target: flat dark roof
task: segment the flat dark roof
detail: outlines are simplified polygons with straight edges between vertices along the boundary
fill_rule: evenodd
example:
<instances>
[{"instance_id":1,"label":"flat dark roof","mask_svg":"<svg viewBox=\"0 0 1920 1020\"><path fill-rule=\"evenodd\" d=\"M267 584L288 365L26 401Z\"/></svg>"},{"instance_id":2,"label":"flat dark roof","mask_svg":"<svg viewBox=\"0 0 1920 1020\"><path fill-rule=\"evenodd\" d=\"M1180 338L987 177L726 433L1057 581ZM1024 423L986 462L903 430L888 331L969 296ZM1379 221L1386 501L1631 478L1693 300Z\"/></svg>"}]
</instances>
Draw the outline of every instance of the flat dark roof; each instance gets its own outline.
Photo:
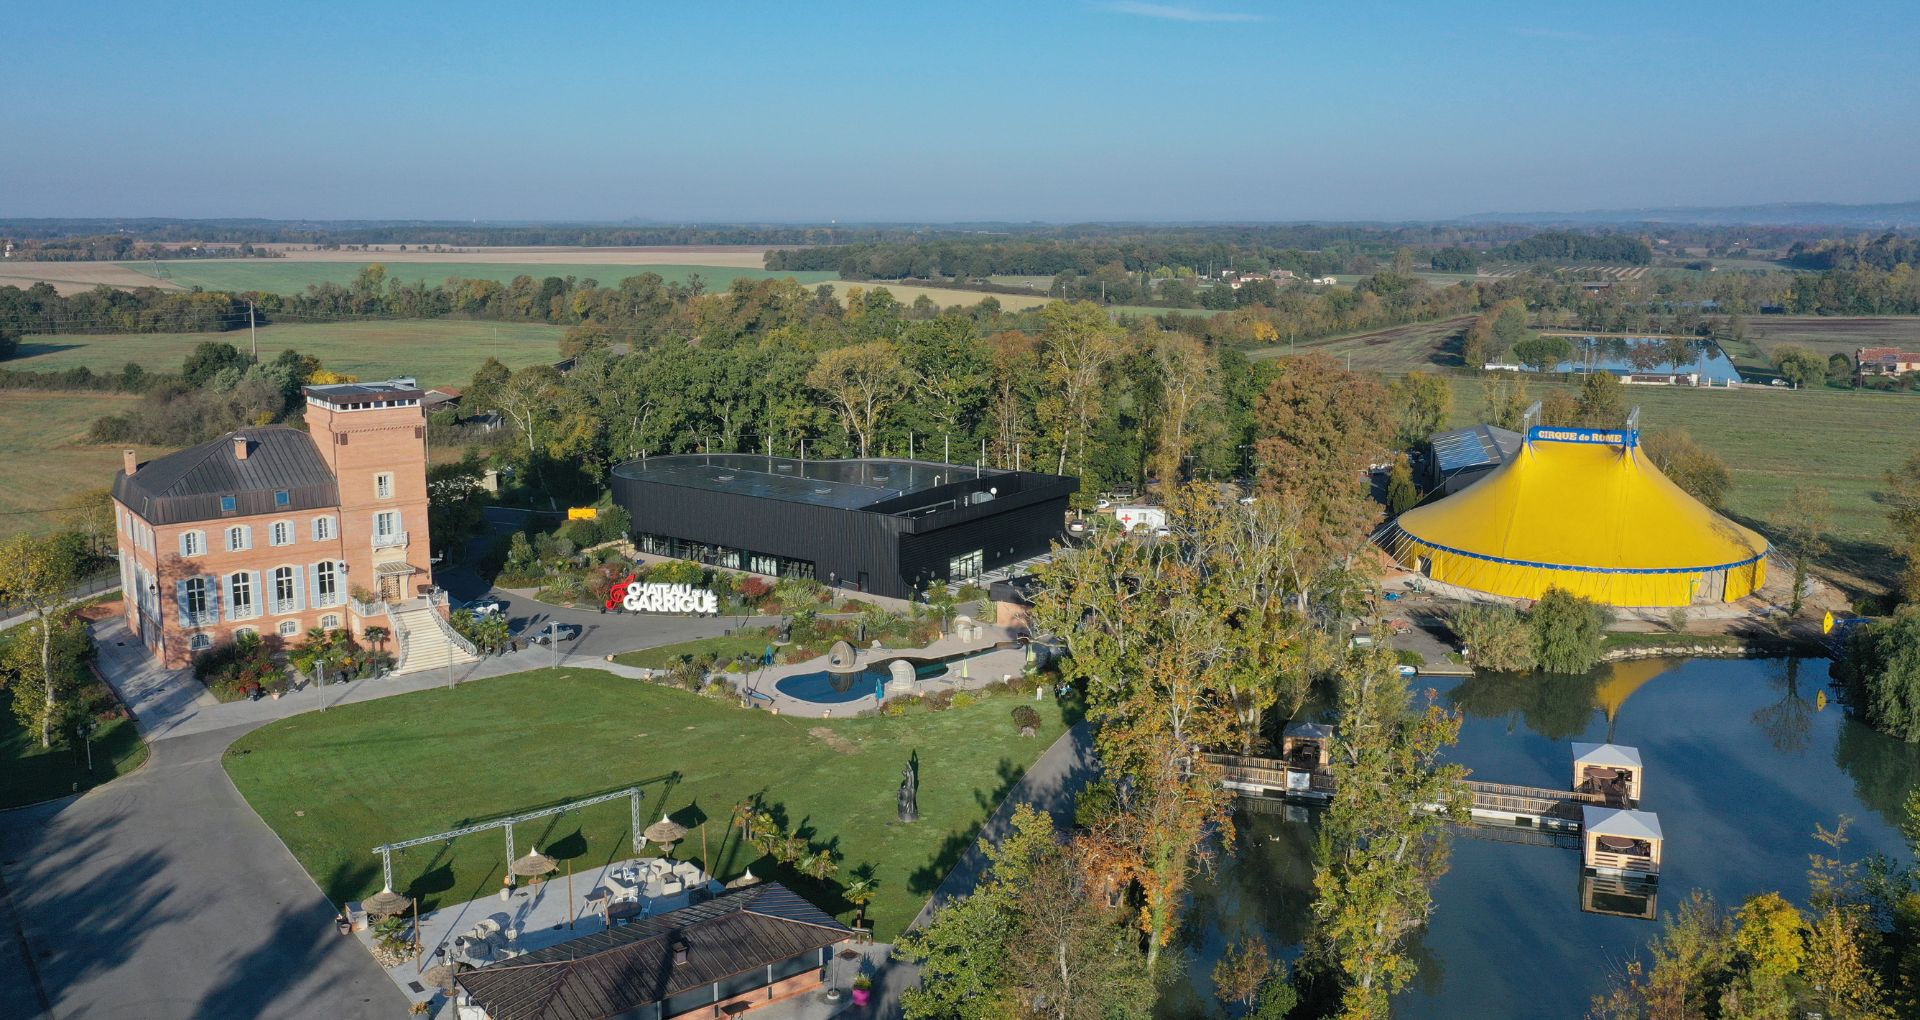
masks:
<instances>
[{"instance_id":1,"label":"flat dark roof","mask_svg":"<svg viewBox=\"0 0 1920 1020\"><path fill-rule=\"evenodd\" d=\"M895 459L808 460L747 454L695 454L656 457L615 466L614 475L636 480L851 510L858 510L914 492L976 477L976 470L969 466ZM1011 473L987 468L977 473L983 480Z\"/></svg>"}]
</instances>

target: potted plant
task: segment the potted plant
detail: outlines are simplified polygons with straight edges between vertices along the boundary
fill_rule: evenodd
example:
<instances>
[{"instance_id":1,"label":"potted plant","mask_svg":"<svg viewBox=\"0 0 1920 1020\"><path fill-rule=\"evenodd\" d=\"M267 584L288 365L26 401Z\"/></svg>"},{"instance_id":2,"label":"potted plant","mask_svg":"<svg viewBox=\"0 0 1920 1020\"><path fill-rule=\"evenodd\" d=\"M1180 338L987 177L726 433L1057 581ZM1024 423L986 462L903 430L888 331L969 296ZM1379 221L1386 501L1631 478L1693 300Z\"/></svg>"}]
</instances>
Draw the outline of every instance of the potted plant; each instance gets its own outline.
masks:
<instances>
[{"instance_id":1,"label":"potted plant","mask_svg":"<svg viewBox=\"0 0 1920 1020\"><path fill-rule=\"evenodd\" d=\"M872 981L869 975L863 973L856 976L852 984L852 996L855 1006L864 1007L869 1005L871 998Z\"/></svg>"}]
</instances>

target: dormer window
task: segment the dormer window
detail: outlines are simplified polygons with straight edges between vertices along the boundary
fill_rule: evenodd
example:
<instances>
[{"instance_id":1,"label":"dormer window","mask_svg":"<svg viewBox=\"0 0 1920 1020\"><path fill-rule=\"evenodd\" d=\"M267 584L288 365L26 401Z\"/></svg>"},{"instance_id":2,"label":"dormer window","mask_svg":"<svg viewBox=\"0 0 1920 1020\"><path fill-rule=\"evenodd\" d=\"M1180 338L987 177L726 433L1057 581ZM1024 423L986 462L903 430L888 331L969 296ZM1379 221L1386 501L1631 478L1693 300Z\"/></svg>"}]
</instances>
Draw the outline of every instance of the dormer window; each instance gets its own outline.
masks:
<instances>
[{"instance_id":1,"label":"dormer window","mask_svg":"<svg viewBox=\"0 0 1920 1020\"><path fill-rule=\"evenodd\" d=\"M220 508L222 513L232 513L237 511L237 497L232 495L225 495L220 498Z\"/></svg>"},{"instance_id":2,"label":"dormer window","mask_svg":"<svg viewBox=\"0 0 1920 1020\"><path fill-rule=\"evenodd\" d=\"M290 493L288 490L279 490L274 493L274 502L277 507L285 507L289 506L291 502Z\"/></svg>"}]
</instances>

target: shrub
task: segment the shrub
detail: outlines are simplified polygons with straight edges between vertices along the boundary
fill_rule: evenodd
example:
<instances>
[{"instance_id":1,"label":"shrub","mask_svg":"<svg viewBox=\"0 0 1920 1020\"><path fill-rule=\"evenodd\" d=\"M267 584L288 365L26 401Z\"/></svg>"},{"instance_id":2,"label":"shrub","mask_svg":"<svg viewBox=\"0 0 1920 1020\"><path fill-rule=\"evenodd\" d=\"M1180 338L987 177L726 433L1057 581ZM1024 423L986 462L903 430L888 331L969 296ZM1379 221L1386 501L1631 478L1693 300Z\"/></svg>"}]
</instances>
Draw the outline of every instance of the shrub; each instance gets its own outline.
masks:
<instances>
[{"instance_id":1,"label":"shrub","mask_svg":"<svg viewBox=\"0 0 1920 1020\"><path fill-rule=\"evenodd\" d=\"M1036 733L1042 722L1041 716L1031 705L1018 705L1011 712L1011 717L1017 730L1024 736L1030 736Z\"/></svg>"},{"instance_id":2,"label":"shrub","mask_svg":"<svg viewBox=\"0 0 1920 1020\"><path fill-rule=\"evenodd\" d=\"M1585 672L1599 662L1606 626L1610 618L1608 611L1597 603L1558 588L1550 588L1536 603L1530 618L1534 656L1539 667L1547 672L1572 674Z\"/></svg>"},{"instance_id":3,"label":"shrub","mask_svg":"<svg viewBox=\"0 0 1920 1020\"><path fill-rule=\"evenodd\" d=\"M956 709L964 709L973 706L979 699L971 692L962 691L954 693L950 706Z\"/></svg>"},{"instance_id":4,"label":"shrub","mask_svg":"<svg viewBox=\"0 0 1920 1020\"><path fill-rule=\"evenodd\" d=\"M1887 734L1909 742L1920 741L1920 606L1908 605L1883 620L1857 627L1849 636L1845 655L1834 668L1847 703L1875 728Z\"/></svg>"},{"instance_id":5,"label":"shrub","mask_svg":"<svg viewBox=\"0 0 1920 1020\"><path fill-rule=\"evenodd\" d=\"M945 690L927 693L921 700L930 712L938 712L946 710L953 706L955 698L954 692Z\"/></svg>"},{"instance_id":6,"label":"shrub","mask_svg":"<svg viewBox=\"0 0 1920 1020\"><path fill-rule=\"evenodd\" d=\"M739 585L739 594L742 598L751 603L757 603L764 599L774 590L774 586L763 578L755 577L746 577Z\"/></svg>"},{"instance_id":7,"label":"shrub","mask_svg":"<svg viewBox=\"0 0 1920 1020\"><path fill-rule=\"evenodd\" d=\"M1531 670L1535 667L1534 636L1526 621L1518 612L1507 606L1468 605L1460 608L1451 613L1450 624L1468 652L1468 659L1474 666L1502 672L1519 672Z\"/></svg>"}]
</instances>

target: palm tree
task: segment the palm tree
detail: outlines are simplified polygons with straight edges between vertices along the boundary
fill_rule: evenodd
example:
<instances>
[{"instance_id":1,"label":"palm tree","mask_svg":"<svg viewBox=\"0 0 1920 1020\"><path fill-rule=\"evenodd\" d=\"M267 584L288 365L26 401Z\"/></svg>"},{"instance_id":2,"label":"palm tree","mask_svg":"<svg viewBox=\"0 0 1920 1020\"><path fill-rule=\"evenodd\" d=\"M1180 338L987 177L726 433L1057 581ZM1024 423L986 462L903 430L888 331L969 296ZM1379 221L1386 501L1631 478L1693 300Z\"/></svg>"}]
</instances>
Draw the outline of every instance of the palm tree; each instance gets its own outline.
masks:
<instances>
[{"instance_id":1,"label":"palm tree","mask_svg":"<svg viewBox=\"0 0 1920 1020\"><path fill-rule=\"evenodd\" d=\"M865 920L865 911L868 904L877 892L877 880L872 876L870 868L862 868L842 890L842 897L858 909L858 924L863 924Z\"/></svg>"},{"instance_id":2,"label":"palm tree","mask_svg":"<svg viewBox=\"0 0 1920 1020\"><path fill-rule=\"evenodd\" d=\"M375 646L377 651L384 651L384 643L391 633L387 628L379 626L369 626L364 628L363 634L367 641Z\"/></svg>"}]
</instances>

